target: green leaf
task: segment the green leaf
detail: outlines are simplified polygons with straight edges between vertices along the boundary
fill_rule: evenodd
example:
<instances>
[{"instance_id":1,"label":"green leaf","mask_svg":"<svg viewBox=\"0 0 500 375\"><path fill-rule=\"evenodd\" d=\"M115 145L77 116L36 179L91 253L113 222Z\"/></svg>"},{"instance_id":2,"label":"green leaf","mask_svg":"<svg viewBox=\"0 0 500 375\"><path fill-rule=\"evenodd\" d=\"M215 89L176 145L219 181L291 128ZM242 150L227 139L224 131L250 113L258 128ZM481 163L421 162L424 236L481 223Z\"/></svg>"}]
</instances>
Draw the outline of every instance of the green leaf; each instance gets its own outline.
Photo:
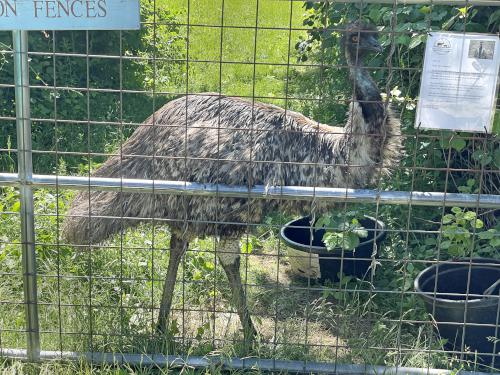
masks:
<instances>
[{"instance_id":1,"label":"green leaf","mask_svg":"<svg viewBox=\"0 0 500 375\"><path fill-rule=\"evenodd\" d=\"M500 111L496 111L495 114L493 122L492 133L498 135L500 135ZM500 165L500 164L498 165L499 167Z\"/></svg>"},{"instance_id":2,"label":"green leaf","mask_svg":"<svg viewBox=\"0 0 500 375\"><path fill-rule=\"evenodd\" d=\"M433 21L442 21L447 15L448 14L446 10L444 10L439 12L435 11L431 13L430 18Z\"/></svg>"},{"instance_id":3,"label":"green leaf","mask_svg":"<svg viewBox=\"0 0 500 375\"><path fill-rule=\"evenodd\" d=\"M405 278L403 287L404 291L406 291L410 290L413 286L413 282L412 278Z\"/></svg>"},{"instance_id":4,"label":"green leaf","mask_svg":"<svg viewBox=\"0 0 500 375\"><path fill-rule=\"evenodd\" d=\"M451 212L455 213L453 214L458 214L462 213L462 209L458 207L452 207L451 210Z\"/></svg>"},{"instance_id":5,"label":"green leaf","mask_svg":"<svg viewBox=\"0 0 500 375\"><path fill-rule=\"evenodd\" d=\"M484 24L480 23L473 22L469 22L466 27L468 32L478 32L482 33L487 32L487 28Z\"/></svg>"},{"instance_id":6,"label":"green leaf","mask_svg":"<svg viewBox=\"0 0 500 375\"><path fill-rule=\"evenodd\" d=\"M466 213L465 211L464 217L466 220L471 221L475 219L476 217L476 213L472 211L467 211Z\"/></svg>"},{"instance_id":7,"label":"green leaf","mask_svg":"<svg viewBox=\"0 0 500 375\"><path fill-rule=\"evenodd\" d=\"M204 326L203 328L202 326L197 328L196 339L200 340L202 337L205 331Z\"/></svg>"},{"instance_id":8,"label":"green leaf","mask_svg":"<svg viewBox=\"0 0 500 375\"><path fill-rule=\"evenodd\" d=\"M458 15L456 15L450 18L444 23L443 22L442 29L445 30L449 30L453 25L458 17Z\"/></svg>"},{"instance_id":9,"label":"green leaf","mask_svg":"<svg viewBox=\"0 0 500 375\"><path fill-rule=\"evenodd\" d=\"M399 35L396 39L396 44L407 46L407 45L411 45L412 39L407 35ZM411 46L410 48L412 48Z\"/></svg>"},{"instance_id":10,"label":"green leaf","mask_svg":"<svg viewBox=\"0 0 500 375\"><path fill-rule=\"evenodd\" d=\"M475 223L475 227L476 229L480 229L484 227L484 224L482 220L478 219L476 219Z\"/></svg>"},{"instance_id":11,"label":"green leaf","mask_svg":"<svg viewBox=\"0 0 500 375\"><path fill-rule=\"evenodd\" d=\"M424 243L427 245L431 246L436 245L436 241L437 242L435 238L433 237L429 237L425 239Z\"/></svg>"},{"instance_id":12,"label":"green leaf","mask_svg":"<svg viewBox=\"0 0 500 375\"><path fill-rule=\"evenodd\" d=\"M482 232L478 233L478 237L483 240L489 240L495 237L496 231L493 229L489 229L489 230Z\"/></svg>"},{"instance_id":13,"label":"green leaf","mask_svg":"<svg viewBox=\"0 0 500 375\"><path fill-rule=\"evenodd\" d=\"M447 214L443 216L442 221L443 224L448 224L454 221L454 216L450 214Z\"/></svg>"},{"instance_id":14,"label":"green leaf","mask_svg":"<svg viewBox=\"0 0 500 375\"><path fill-rule=\"evenodd\" d=\"M459 245L455 244L452 244L448 249L448 253L453 256L461 256L465 255L465 249Z\"/></svg>"},{"instance_id":15,"label":"green leaf","mask_svg":"<svg viewBox=\"0 0 500 375\"><path fill-rule=\"evenodd\" d=\"M481 165L484 166L488 165L493 159L491 155L489 155L489 153L482 150L477 150L472 153L472 158L476 161L480 162Z\"/></svg>"},{"instance_id":16,"label":"green leaf","mask_svg":"<svg viewBox=\"0 0 500 375\"><path fill-rule=\"evenodd\" d=\"M358 236L354 233L345 233L347 234L343 236L342 247L346 250L353 250L359 245L360 241Z\"/></svg>"},{"instance_id":17,"label":"green leaf","mask_svg":"<svg viewBox=\"0 0 500 375\"><path fill-rule=\"evenodd\" d=\"M368 230L367 230L363 228L359 228L352 231L360 238L367 238L368 236Z\"/></svg>"},{"instance_id":18,"label":"green leaf","mask_svg":"<svg viewBox=\"0 0 500 375\"><path fill-rule=\"evenodd\" d=\"M329 216L324 215L317 220L315 224L315 228L319 228L319 229L330 226L331 220Z\"/></svg>"},{"instance_id":19,"label":"green leaf","mask_svg":"<svg viewBox=\"0 0 500 375\"><path fill-rule=\"evenodd\" d=\"M485 155L482 159L481 157L481 161L480 161L482 166L486 166L486 165L490 164L493 159L490 155Z\"/></svg>"},{"instance_id":20,"label":"green leaf","mask_svg":"<svg viewBox=\"0 0 500 375\"><path fill-rule=\"evenodd\" d=\"M494 156L494 163L499 169L500 167L500 149L499 147L496 151L495 149Z\"/></svg>"},{"instance_id":21,"label":"green leaf","mask_svg":"<svg viewBox=\"0 0 500 375\"><path fill-rule=\"evenodd\" d=\"M480 161L481 157L482 157L483 151L481 150L477 150L472 153L472 159L476 161Z\"/></svg>"},{"instance_id":22,"label":"green leaf","mask_svg":"<svg viewBox=\"0 0 500 375\"><path fill-rule=\"evenodd\" d=\"M411 273L414 271L414 265L412 263L408 263L407 266L407 271Z\"/></svg>"},{"instance_id":23,"label":"green leaf","mask_svg":"<svg viewBox=\"0 0 500 375\"><path fill-rule=\"evenodd\" d=\"M348 222L342 221L344 222L339 223L337 227L338 227L338 230L345 232L350 230L350 223Z\"/></svg>"},{"instance_id":24,"label":"green leaf","mask_svg":"<svg viewBox=\"0 0 500 375\"><path fill-rule=\"evenodd\" d=\"M419 10L420 13L425 14L430 14L432 11L432 7L430 6L422 6Z\"/></svg>"},{"instance_id":25,"label":"green leaf","mask_svg":"<svg viewBox=\"0 0 500 375\"><path fill-rule=\"evenodd\" d=\"M215 268L215 264L211 261L205 261L204 264L204 268L209 271L214 270Z\"/></svg>"},{"instance_id":26,"label":"green leaf","mask_svg":"<svg viewBox=\"0 0 500 375\"><path fill-rule=\"evenodd\" d=\"M471 188L466 186L458 186L457 188L460 193L471 193Z\"/></svg>"},{"instance_id":27,"label":"green leaf","mask_svg":"<svg viewBox=\"0 0 500 375\"><path fill-rule=\"evenodd\" d=\"M325 245L326 249L330 251L338 247L340 242L342 238L342 233L328 232L326 233L325 233L322 240Z\"/></svg>"},{"instance_id":28,"label":"green leaf","mask_svg":"<svg viewBox=\"0 0 500 375\"><path fill-rule=\"evenodd\" d=\"M251 254L253 250L253 245L251 241L249 240L247 241L242 241L241 248L242 253L247 254Z\"/></svg>"},{"instance_id":29,"label":"green leaf","mask_svg":"<svg viewBox=\"0 0 500 375\"><path fill-rule=\"evenodd\" d=\"M11 210L11 211L15 212L19 212L20 210L20 201L17 201L12 205Z\"/></svg>"},{"instance_id":30,"label":"green leaf","mask_svg":"<svg viewBox=\"0 0 500 375\"><path fill-rule=\"evenodd\" d=\"M343 293L339 291L337 291L332 294L332 295L335 299L340 300L344 299L343 298Z\"/></svg>"},{"instance_id":31,"label":"green leaf","mask_svg":"<svg viewBox=\"0 0 500 375\"><path fill-rule=\"evenodd\" d=\"M500 21L500 9L497 10L491 14L488 20L488 27L498 21Z\"/></svg>"},{"instance_id":32,"label":"green leaf","mask_svg":"<svg viewBox=\"0 0 500 375\"><path fill-rule=\"evenodd\" d=\"M177 319L171 319L169 329L170 335L174 336L180 333L178 324Z\"/></svg>"},{"instance_id":33,"label":"green leaf","mask_svg":"<svg viewBox=\"0 0 500 375\"><path fill-rule=\"evenodd\" d=\"M496 248L496 247L500 247L500 237L496 237L498 238L495 238L490 241L490 245Z\"/></svg>"},{"instance_id":34,"label":"green leaf","mask_svg":"<svg viewBox=\"0 0 500 375\"><path fill-rule=\"evenodd\" d=\"M451 148L455 149L456 151L460 151L466 147L466 141L462 138L453 138L450 143Z\"/></svg>"},{"instance_id":35,"label":"green leaf","mask_svg":"<svg viewBox=\"0 0 500 375\"><path fill-rule=\"evenodd\" d=\"M383 10L382 12L380 8L379 10L379 6L375 4L374 4L369 8L371 8L368 14L368 16L375 24L379 24L378 23L383 14Z\"/></svg>"},{"instance_id":36,"label":"green leaf","mask_svg":"<svg viewBox=\"0 0 500 375\"><path fill-rule=\"evenodd\" d=\"M448 249L451 245L451 241L442 241L440 244L440 248L443 249Z\"/></svg>"},{"instance_id":37,"label":"green leaf","mask_svg":"<svg viewBox=\"0 0 500 375\"><path fill-rule=\"evenodd\" d=\"M422 35L418 35L412 38L408 46L409 49L413 49L420 45L421 44L426 40L426 35L424 34L420 34Z\"/></svg>"}]
</instances>

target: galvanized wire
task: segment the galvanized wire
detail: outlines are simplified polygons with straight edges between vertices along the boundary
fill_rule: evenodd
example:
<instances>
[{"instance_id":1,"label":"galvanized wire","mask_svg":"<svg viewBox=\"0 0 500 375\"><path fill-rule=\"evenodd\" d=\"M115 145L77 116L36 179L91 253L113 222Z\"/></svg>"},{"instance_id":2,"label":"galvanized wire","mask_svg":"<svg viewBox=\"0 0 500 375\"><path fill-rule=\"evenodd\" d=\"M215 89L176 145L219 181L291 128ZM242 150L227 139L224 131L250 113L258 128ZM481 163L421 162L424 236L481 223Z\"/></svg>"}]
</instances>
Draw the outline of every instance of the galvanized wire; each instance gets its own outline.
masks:
<instances>
[{"instance_id":1,"label":"galvanized wire","mask_svg":"<svg viewBox=\"0 0 500 375\"><path fill-rule=\"evenodd\" d=\"M153 27L153 52L151 57L125 55L121 30L118 54L92 53L88 30L85 35L85 53L57 52L56 32L52 33L52 51L26 51L26 40L14 39L16 52L4 49L0 53L14 56L18 69L21 65L19 58L48 57L52 58L53 83L45 85L30 84L24 71L22 88L16 82L0 83L0 90L16 88L17 116L2 116L0 121L18 121L18 145L16 149L0 148L0 153L15 153L18 158L18 173L0 173L0 186L15 186L21 193L22 237L26 315L27 351L5 348L2 333L19 333L25 330L0 326L0 355L31 360L58 358L77 360L81 358L113 363L175 365L180 359L155 353L140 355L134 353L110 354L99 350L102 337L116 337L122 349L128 339L155 338L154 327L145 333L127 333L123 322L128 310L148 309L152 323L158 310L155 292L163 280L154 272L161 264L161 254L169 249L158 236L162 226L176 221L183 223L186 232L189 225L202 223L240 225L248 230L243 242L250 247L249 232L262 223L222 221L218 205L214 220L190 219L187 202L190 196L214 197L219 202L226 197L251 199L275 199L280 207L289 200L301 200L314 219L317 213L317 204L325 202L341 202L346 213L351 203L368 203L375 207L375 219L380 218L382 205L400 205L408 208L407 220L398 228L388 228L387 233L402 236L406 251L401 257L403 283L412 277L407 271L408 264L458 264L450 260L439 260L442 229L426 230L411 227L416 206L439 207L443 218L449 206L470 207L478 214L481 208L500 209L500 195L481 193L486 176L496 176L498 172L486 170L482 164L477 168L451 168L452 147L446 147L446 166L417 166L418 148L413 150L409 191L383 191L384 179L379 173L374 190L316 187L317 168L309 186L261 186L249 181L247 186L224 185L220 177L221 162L246 163L252 168L260 163L286 165L321 166L318 150L312 150L311 162L287 162L259 159L255 156L254 137L260 130L252 123L249 161L244 158L227 160L221 157L221 131L242 131L237 125L229 126L221 122L220 113L216 126L205 128L217 131L217 156L213 158L195 158L188 155L188 117L188 96L200 95L191 89L190 68L192 64L206 63L218 65L218 92L213 94L221 101L223 94L223 70L235 64L253 67L251 95L240 95L252 101L252 119L258 100L283 100L285 117L292 107L292 101L299 100L316 104L326 101L323 89L317 97L294 96L290 91L291 68L319 68L319 84L324 85L324 70L328 68L348 69L346 63L327 64L322 50L320 63L295 63L291 61L293 31L303 32L311 29L293 26L293 1L283 2L290 10L288 26L268 27L259 24L259 8L262 0L256 0L255 24L241 27L227 24L226 2L222 0L219 24L191 23L194 4L188 0L186 23L167 23L157 20L141 23L145 27ZM287 293L304 293L305 312L303 317L304 337L294 342L279 338L281 306L276 302L271 313L273 337L262 340L271 347L272 359L233 358L222 365L233 368L257 367L273 370L361 373L368 370L377 373L436 373L431 368L407 369L399 366L388 368L339 364L341 350L350 349L337 334L333 344L318 344L310 330L314 320L312 300L321 292L355 293L372 298L378 294L391 296L399 301L397 317L383 317L382 322L396 324L397 338L394 345L380 344L369 348L382 352L395 352L400 364L402 356L414 350L401 344L405 325L430 326L432 321L406 317L403 299L419 294L411 290L376 287L375 268L371 268L368 283L355 287L336 285L326 288L308 276L306 284L286 286ZM93 204L90 193L96 191L151 194L158 197L165 194L183 196L177 219L157 217L128 217L122 206L119 215L105 217L121 222L118 244L93 245L90 237L85 245L68 244L59 238L60 193L68 188L89 192L89 208ZM151 126L155 132L165 126L154 117L150 125L127 122L123 100L124 94L152 95L152 112L156 111L156 101L161 95L186 94L186 117L183 125L184 150L181 155L169 156L157 154L159 140L155 135L152 155L128 154L124 153L125 127ZM126 157L152 158L153 170L159 160L182 160L184 165L182 181L143 180L124 178L93 177L91 173L93 157L119 156L120 165ZM212 295L209 308L191 306L188 301L189 287L203 282L187 278L187 257L204 251L188 247L180 274L182 305L171 310L182 315L182 329L173 336L183 345L194 340L188 326L189 314L207 315L212 322L210 341L214 348L233 339L220 336L218 316L234 312L218 304L216 293L220 286L215 276L211 285ZM283 244L278 242L272 254L243 254L245 295L256 288L279 294L282 287L280 277L281 263L295 255L282 256ZM33 149L29 143L31 139L28 93L33 91L53 91L53 117L31 119L40 123L53 123L55 135L54 150ZM387 76L385 91L390 92L394 74L410 72L419 75L421 68L392 66L397 36L412 35L412 31L397 31L397 10L400 5L413 4L442 5L444 1L417 1L374 0L362 2L391 4L393 10L390 28L382 32L389 35L391 48L386 67L369 67L370 71L383 71ZM64 176L57 169L54 175L31 174L30 155L53 155L57 162L64 156L87 156L87 176ZM39 281L55 280L57 286L56 301L37 301L35 251L38 246L56 249L56 270L39 275ZM257 62L258 34L260 30L276 30L287 32L288 48L286 62ZM166 25L186 27L186 58L170 58L156 55L157 27ZM218 30L219 59L195 59L191 54L190 30L194 27L205 27ZM254 31L252 61L235 61L224 58L224 37L233 29ZM155 78L151 89L138 90L124 87L124 65L126 61L146 61L152 64ZM286 67L284 95L257 95L257 68L261 66ZM335 351L333 364L280 361L280 348L297 345L306 352L312 348L323 347ZM85 58L86 87L59 84L56 66L58 58ZM119 87L92 87L90 59L118 60ZM185 85L177 90L163 91L157 88L158 62L186 65ZM86 118L61 118L56 98L58 91L79 92L85 95ZM118 118L104 121L92 117L91 93L119 95ZM61 149L59 142L60 127L85 124L87 131L86 152ZM410 237L417 234L435 234L438 239L436 260L412 259ZM78 250L86 250L87 268L85 275L68 275L61 267L62 247L69 245ZM114 152L93 149L91 131L96 126L112 126L119 130L119 148ZM188 162L193 160L214 161L217 165L215 184L188 181ZM126 221L148 222L151 228L151 244L143 247L125 244ZM476 173L479 177L479 191L476 195L449 192L454 174L458 172ZM415 181L419 172L445 173L444 192L415 192ZM32 189L55 189L58 202L54 213L34 213ZM93 267L97 247L102 251L118 251L119 275L103 275ZM129 251L140 252L151 261L151 273L146 277L134 277L126 272L126 256ZM272 260L277 276L265 282L251 282L249 263L259 257ZM80 332L63 326L65 308L79 308L87 310L88 331ZM63 298L61 284L67 282L87 282L88 295L84 303L69 303ZM57 235L54 241L36 240L34 218L55 217ZM150 283L148 302L131 305L124 298L127 283ZM107 281L118 283L119 296L117 304L100 302L93 287ZM120 320L117 332L101 332L95 322L103 308L113 311ZM57 308L58 329L40 329L37 309ZM465 322L470 299L482 297L470 291L473 255L461 261L470 268L465 294L445 293L446 296L466 297ZM69 336L88 336L87 353L69 351L65 339ZM40 351L39 334L58 334L57 351ZM467 354L463 337L459 350L437 349L427 342L424 351L429 358L436 353L454 354L462 357ZM476 135L461 135L462 139L480 142L484 152L498 140ZM372 257L362 258L389 268L397 262L394 258L376 258L377 247L374 243ZM204 358L192 357L181 362L196 367L208 367L214 364ZM423 133L418 127L414 135L416 143L437 140L439 135ZM216 272L221 268L216 257L222 250L214 239L211 254ZM498 6L498 1L455 1L454 4ZM342 27L330 28L325 19L322 31L345 31ZM268 226L278 230L284 224L281 220ZM26 38L28 33L14 32L14 38ZM0 300L0 304L13 306L17 301ZM0 272L0 276L15 277L16 272ZM450 322L465 332L465 323ZM368 323L377 324L377 318L364 317ZM19 245L14 241L0 240L0 244ZM338 104L347 104L347 99L333 99ZM89 220L101 218L88 211ZM18 215L14 210L1 215L9 216ZM437 277L433 294L438 297ZM404 142L413 136L402 135ZM315 137L322 135L318 126ZM497 334L499 323L497 317L495 327ZM467 323L467 327L483 324ZM339 258L344 263L344 251ZM364 166L344 165L351 168ZM248 217L252 208L248 205Z\"/></svg>"}]
</instances>

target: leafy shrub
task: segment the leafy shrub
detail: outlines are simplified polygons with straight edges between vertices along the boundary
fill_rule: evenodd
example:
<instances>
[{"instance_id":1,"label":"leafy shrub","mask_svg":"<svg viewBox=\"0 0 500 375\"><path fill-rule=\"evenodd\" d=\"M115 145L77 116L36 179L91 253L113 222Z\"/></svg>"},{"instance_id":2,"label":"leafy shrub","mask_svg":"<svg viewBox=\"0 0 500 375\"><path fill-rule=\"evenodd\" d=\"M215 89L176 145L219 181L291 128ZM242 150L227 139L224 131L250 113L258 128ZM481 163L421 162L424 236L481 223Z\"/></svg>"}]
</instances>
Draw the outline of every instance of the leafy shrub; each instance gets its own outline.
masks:
<instances>
[{"instance_id":1,"label":"leafy shrub","mask_svg":"<svg viewBox=\"0 0 500 375\"><path fill-rule=\"evenodd\" d=\"M111 153L136 128L126 123L139 123L173 96L148 94L143 90L165 89L167 83L171 86L181 81L185 69L184 64L173 64L170 60L183 58L185 43L180 31L178 16L167 9L166 5L156 6L153 0L141 1L141 17L144 24L139 31L58 31L53 33L34 31L29 33L29 51L46 52L46 55L32 55L30 61L30 84L36 87L31 90L31 117L45 120L32 122L33 150L62 152L57 156L52 153L35 153L33 157L34 171L38 173L52 173L59 169L58 165L62 160L69 172L77 173L80 164L90 164L105 160L102 156L85 157L84 153ZM0 91L0 116L15 118L14 90L3 87ZM16 138L14 121L0 121L0 148L15 148ZM12 53L0 53L0 82L12 84L14 80ZM16 153L7 156L0 152L0 170L15 171ZM5 50L12 50L11 33L0 31L0 46ZM86 119L100 123L85 124ZM155 29L152 25L153 19L159 24ZM101 89L111 89L117 92L105 92ZM132 91L120 94L119 89ZM98 90L87 91L87 87ZM51 52L59 54L52 57ZM58 86L57 90L48 88ZM87 53L93 57L86 58ZM158 59L155 64L153 57Z\"/></svg>"},{"instance_id":2,"label":"leafy shrub","mask_svg":"<svg viewBox=\"0 0 500 375\"><path fill-rule=\"evenodd\" d=\"M326 214L320 217L315 224L316 230L321 229L325 229L325 233L323 236L323 241L328 251L340 248L346 250L353 251L360 243L360 239L368 237L368 232L360 223L356 216L360 215L355 211L350 211L346 212L339 212Z\"/></svg>"},{"instance_id":3,"label":"leafy shrub","mask_svg":"<svg viewBox=\"0 0 500 375\"><path fill-rule=\"evenodd\" d=\"M498 228L493 228L485 229L483 221L477 217L476 212L462 209L458 207L453 207L450 213L443 216L440 231L442 234L442 241L439 242L432 239L427 241L427 246L434 247L438 246L441 251L444 252L443 256L455 258L469 256L498 256L498 249L500 246L500 225L497 225Z\"/></svg>"}]
</instances>

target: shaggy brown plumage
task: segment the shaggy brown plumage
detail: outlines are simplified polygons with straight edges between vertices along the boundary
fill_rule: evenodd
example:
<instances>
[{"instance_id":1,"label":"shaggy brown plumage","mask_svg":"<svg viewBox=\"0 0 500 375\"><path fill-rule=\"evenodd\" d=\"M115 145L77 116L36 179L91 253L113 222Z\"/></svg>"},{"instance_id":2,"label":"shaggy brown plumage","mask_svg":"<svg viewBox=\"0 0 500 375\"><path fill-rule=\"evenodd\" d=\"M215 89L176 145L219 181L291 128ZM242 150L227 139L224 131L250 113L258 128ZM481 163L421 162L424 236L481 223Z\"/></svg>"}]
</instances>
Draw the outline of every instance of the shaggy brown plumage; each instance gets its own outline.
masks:
<instances>
[{"instance_id":1,"label":"shaggy brown plumage","mask_svg":"<svg viewBox=\"0 0 500 375\"><path fill-rule=\"evenodd\" d=\"M232 185L285 185L335 187L365 187L381 169L384 174L397 152L398 122L389 114L386 129L376 128L372 132L364 120L359 103L352 103L348 125L343 129L320 124L299 114L266 104L257 103L253 106L250 101L213 94L185 97L169 102L140 126L122 147L123 158L116 156L109 158L92 176L169 180L182 180L204 183L222 183ZM72 243L97 243L120 231L122 224L116 217L123 216L137 218L166 218L172 220L169 224L173 229L181 225L183 220L193 221L189 229L193 236L217 235L234 237L245 230L246 226L226 226L217 228L206 222L261 223L263 215L277 208L277 202L272 200L223 199L167 195L135 194L107 192L90 192L83 192L78 194L71 207L64 225L65 238ZM288 210L301 211L303 202L287 202ZM127 225L135 224L138 220L128 220Z\"/></svg>"},{"instance_id":2,"label":"shaggy brown plumage","mask_svg":"<svg viewBox=\"0 0 500 375\"><path fill-rule=\"evenodd\" d=\"M215 94L190 95L169 102L146 120L123 145L120 156L110 157L92 176L186 181L235 185L287 185L329 187L365 187L380 173L385 174L398 158L400 146L400 123L384 105L377 87L367 71L360 66L365 51L380 49L373 30L361 23L350 24L344 40L347 60L351 66L350 75L354 85L354 99L350 106L347 123L343 128L321 124L300 114L271 105ZM247 229L246 223L260 223L264 215L278 208L276 200L257 200L104 192L80 192L72 203L63 226L64 237L68 242L78 244L97 243L120 231L125 226L137 224L140 220L120 220L115 218L123 217L169 219L169 225L176 240L183 238L178 246L184 249L193 237L216 235L223 240L235 239ZM279 208L295 212L305 211L310 206L300 201L280 203ZM247 320L247 328L252 330L247 311L238 306L241 320ZM164 295L166 306L160 314L168 314L171 301ZM237 256L221 262L227 264L239 262ZM242 297L242 293L234 293L235 301ZM169 276L175 276L176 264ZM168 287L164 293L170 293L174 287Z\"/></svg>"}]
</instances>

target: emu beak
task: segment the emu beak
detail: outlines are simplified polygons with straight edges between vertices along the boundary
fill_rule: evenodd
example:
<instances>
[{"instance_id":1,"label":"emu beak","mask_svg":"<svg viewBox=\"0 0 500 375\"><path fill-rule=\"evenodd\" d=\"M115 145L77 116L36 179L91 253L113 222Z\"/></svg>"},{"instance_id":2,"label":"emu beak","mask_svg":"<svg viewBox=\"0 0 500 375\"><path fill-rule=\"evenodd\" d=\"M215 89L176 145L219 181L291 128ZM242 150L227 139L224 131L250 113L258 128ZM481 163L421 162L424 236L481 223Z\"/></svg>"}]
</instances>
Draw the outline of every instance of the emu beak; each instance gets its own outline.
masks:
<instances>
[{"instance_id":1,"label":"emu beak","mask_svg":"<svg viewBox=\"0 0 500 375\"><path fill-rule=\"evenodd\" d=\"M368 49L375 52L379 53L383 52L383 48L379 42L375 37L372 36L371 35L367 41L369 46Z\"/></svg>"}]
</instances>

